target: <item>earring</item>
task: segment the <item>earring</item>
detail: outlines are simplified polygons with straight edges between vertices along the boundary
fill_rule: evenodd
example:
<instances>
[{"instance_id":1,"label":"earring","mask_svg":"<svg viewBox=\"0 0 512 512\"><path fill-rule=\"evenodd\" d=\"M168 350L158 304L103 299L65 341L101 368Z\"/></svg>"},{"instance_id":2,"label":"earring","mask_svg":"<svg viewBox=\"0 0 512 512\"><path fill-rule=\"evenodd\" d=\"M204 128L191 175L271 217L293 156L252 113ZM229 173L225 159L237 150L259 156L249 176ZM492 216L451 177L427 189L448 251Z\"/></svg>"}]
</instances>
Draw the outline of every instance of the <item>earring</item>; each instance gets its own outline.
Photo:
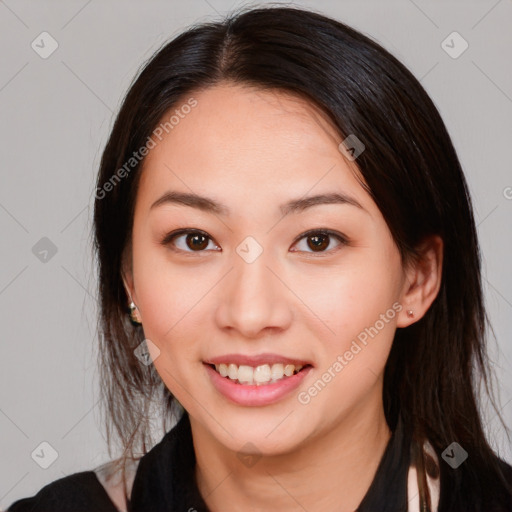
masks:
<instances>
[{"instance_id":1,"label":"earring","mask_svg":"<svg viewBox=\"0 0 512 512\"><path fill-rule=\"evenodd\" d=\"M132 301L129 306L130 310L130 319L133 325L140 325L142 324L137 317L136 313L137 309L137 307L134 303L133 301Z\"/></svg>"},{"instance_id":2,"label":"earring","mask_svg":"<svg viewBox=\"0 0 512 512\"><path fill-rule=\"evenodd\" d=\"M407 310L407 316L410 318L414 317L414 313L413 310Z\"/></svg>"}]
</instances>

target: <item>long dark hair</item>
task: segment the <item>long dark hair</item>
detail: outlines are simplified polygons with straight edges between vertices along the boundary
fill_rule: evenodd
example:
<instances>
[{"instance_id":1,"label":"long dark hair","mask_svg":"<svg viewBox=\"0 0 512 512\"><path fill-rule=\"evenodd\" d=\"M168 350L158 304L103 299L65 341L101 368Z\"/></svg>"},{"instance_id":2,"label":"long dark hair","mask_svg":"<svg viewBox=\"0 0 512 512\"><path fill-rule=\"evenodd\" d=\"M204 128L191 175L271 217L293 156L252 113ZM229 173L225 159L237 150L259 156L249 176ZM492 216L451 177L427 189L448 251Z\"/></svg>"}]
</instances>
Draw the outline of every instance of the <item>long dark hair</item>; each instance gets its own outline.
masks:
<instances>
[{"instance_id":1,"label":"long dark hair","mask_svg":"<svg viewBox=\"0 0 512 512\"><path fill-rule=\"evenodd\" d=\"M94 212L95 244L99 266L100 334L100 366L109 448L113 429L120 439L124 457L133 456L138 446L144 454L150 444L151 404L164 411L164 422L176 401L151 365L142 365L133 352L144 339L142 327L131 325L127 313L128 299L120 276L123 259L130 250L133 213L142 160L125 167L134 153L144 146L163 115L197 92L224 81L295 93L315 104L335 123L341 140L353 133L367 146L356 162L371 195L386 220L404 263L418 256L416 249L425 236L437 234L445 241L441 289L425 316L409 327L397 330L385 371L383 399L387 422L392 430L400 417L418 447L428 438L439 457L445 448L456 440L469 454L469 460L449 475L441 462L441 474L454 479L453 497L462 486L470 493L459 493L459 503L466 503L469 511L478 500L490 504L494 495L507 484L498 459L486 440L477 399L482 381L497 415L502 419L494 402L485 339L488 320L484 308L480 268L480 254L469 192L456 152L436 107L416 78L393 56L369 38L342 23L315 12L293 7L244 8L220 21L194 25L166 44L145 64L126 94L102 157L98 177ZM413 463L423 469L422 451L416 449ZM428 504L428 490L422 500Z\"/></svg>"}]
</instances>

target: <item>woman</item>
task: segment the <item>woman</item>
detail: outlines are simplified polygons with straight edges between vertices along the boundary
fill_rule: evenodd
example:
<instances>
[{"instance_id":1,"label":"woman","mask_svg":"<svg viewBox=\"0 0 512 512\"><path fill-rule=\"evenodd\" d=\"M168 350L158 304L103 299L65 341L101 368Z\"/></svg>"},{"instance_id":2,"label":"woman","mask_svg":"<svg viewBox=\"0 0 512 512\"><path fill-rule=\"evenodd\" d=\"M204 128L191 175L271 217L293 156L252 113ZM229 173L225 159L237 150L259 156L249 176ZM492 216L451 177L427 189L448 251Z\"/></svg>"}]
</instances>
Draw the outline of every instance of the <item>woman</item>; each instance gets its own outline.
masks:
<instances>
[{"instance_id":1,"label":"woman","mask_svg":"<svg viewBox=\"0 0 512 512\"><path fill-rule=\"evenodd\" d=\"M103 155L97 183L94 220L100 284L102 376L110 438L114 428L124 447L123 457L94 471L77 473L47 485L36 496L15 502L9 510L232 511L236 510L381 511L512 511L512 467L495 455L485 437L475 394L479 377L488 385L488 369L478 241L466 182L450 138L435 106L410 72L379 45L344 24L298 7L250 8L221 22L196 25L167 44L148 62L126 95ZM164 421L179 421L149 452L151 419L164 408Z\"/></svg>"}]
</instances>

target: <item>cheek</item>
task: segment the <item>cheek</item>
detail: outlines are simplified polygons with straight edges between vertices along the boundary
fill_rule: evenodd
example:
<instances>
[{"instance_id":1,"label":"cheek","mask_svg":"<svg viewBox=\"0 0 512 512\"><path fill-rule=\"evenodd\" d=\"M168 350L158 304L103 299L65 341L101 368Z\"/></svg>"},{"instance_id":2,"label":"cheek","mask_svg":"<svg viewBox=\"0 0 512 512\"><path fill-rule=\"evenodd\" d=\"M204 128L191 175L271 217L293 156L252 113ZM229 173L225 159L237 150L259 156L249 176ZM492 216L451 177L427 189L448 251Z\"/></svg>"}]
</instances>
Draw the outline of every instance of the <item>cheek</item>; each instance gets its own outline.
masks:
<instances>
[{"instance_id":1,"label":"cheek","mask_svg":"<svg viewBox=\"0 0 512 512\"><path fill-rule=\"evenodd\" d=\"M300 403L309 403L317 394L323 398L316 399L316 406L321 408L326 404L336 404L336 408L341 414L372 395L378 382L385 366L393 341L396 328L396 319L401 306L396 299L395 287L387 274L382 274L381 279L377 280L378 272L349 272L345 277L330 281L330 300L317 296L317 305L320 317L328 319L329 331L321 340L318 371L312 381L307 384Z\"/></svg>"},{"instance_id":2,"label":"cheek","mask_svg":"<svg viewBox=\"0 0 512 512\"><path fill-rule=\"evenodd\" d=\"M385 314L399 298L401 265L393 258L380 258L369 255L362 257L356 255L352 258L345 260L343 266L333 267L327 272L322 275L318 273L309 280L295 281L302 284L297 290L297 294L305 297L307 305L321 318L339 334L346 333L355 334L357 330L372 325L379 319L381 314ZM388 316L395 317L393 308Z\"/></svg>"},{"instance_id":3,"label":"cheek","mask_svg":"<svg viewBox=\"0 0 512 512\"><path fill-rule=\"evenodd\" d=\"M200 370L202 363L200 359L204 349L205 338L211 330L205 324L208 295L214 288L219 276L212 270L189 264L181 265L171 261L165 251L158 247L153 249L147 247L143 250L134 250L133 255L134 276L138 301L141 305L141 313L145 337L153 342L159 350L158 356L152 360L155 368L167 387L178 399L183 404L188 404L189 396L185 390L194 388L197 384L197 372L191 371L192 367Z\"/></svg>"},{"instance_id":4,"label":"cheek","mask_svg":"<svg viewBox=\"0 0 512 512\"><path fill-rule=\"evenodd\" d=\"M205 295L209 288L205 273L187 269L186 267L172 262L166 248L161 247L153 240L140 237L134 239L133 262L133 268L136 294L140 307L144 328L152 332L155 337L162 340L176 330L182 323L186 323L188 315L192 314L194 306L201 297Z\"/></svg>"},{"instance_id":5,"label":"cheek","mask_svg":"<svg viewBox=\"0 0 512 512\"><path fill-rule=\"evenodd\" d=\"M348 374L367 369L376 374L380 373L387 359L393 340L396 328L397 316L402 307L398 300L399 296L401 268L400 259L393 253L386 257L380 258L376 255L359 259L342 271L331 273L330 278L323 281L323 293L319 287L314 294L309 293L308 304L318 317L330 328L324 330L323 337L326 358L321 362L328 368L336 361L337 355L345 356L343 373Z\"/></svg>"}]
</instances>

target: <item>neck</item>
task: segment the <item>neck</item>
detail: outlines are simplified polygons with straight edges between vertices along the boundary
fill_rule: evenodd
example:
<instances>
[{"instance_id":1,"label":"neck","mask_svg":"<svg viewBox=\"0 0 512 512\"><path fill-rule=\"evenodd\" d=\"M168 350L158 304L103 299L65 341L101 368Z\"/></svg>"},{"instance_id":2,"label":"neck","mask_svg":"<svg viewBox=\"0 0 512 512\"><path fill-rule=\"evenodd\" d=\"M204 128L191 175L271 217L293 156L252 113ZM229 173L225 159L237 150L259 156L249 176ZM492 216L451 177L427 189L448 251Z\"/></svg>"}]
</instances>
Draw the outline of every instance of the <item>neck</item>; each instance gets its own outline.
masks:
<instances>
[{"instance_id":1,"label":"neck","mask_svg":"<svg viewBox=\"0 0 512 512\"><path fill-rule=\"evenodd\" d=\"M264 510L295 511L299 508L310 511L335 512L353 512L359 505L370 486L391 435L381 408L357 411L345 418L332 428L310 436L295 450L286 454L263 456L252 467L242 464L236 453L224 447L191 420L196 458L195 473L199 491L211 512L233 512L241 510L255 512Z\"/></svg>"}]
</instances>

